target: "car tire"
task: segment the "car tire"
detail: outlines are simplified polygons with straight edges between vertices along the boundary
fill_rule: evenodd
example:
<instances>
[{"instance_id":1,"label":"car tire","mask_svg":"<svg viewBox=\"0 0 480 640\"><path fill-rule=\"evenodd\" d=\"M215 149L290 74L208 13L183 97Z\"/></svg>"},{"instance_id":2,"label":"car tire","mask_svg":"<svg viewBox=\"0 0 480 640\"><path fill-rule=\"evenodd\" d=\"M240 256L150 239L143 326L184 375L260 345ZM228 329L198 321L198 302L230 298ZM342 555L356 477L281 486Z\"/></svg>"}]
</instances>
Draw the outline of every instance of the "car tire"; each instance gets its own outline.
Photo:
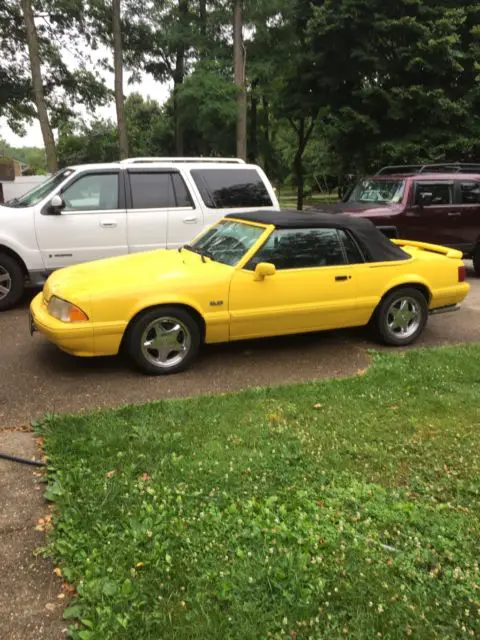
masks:
<instances>
[{"instance_id":1,"label":"car tire","mask_svg":"<svg viewBox=\"0 0 480 640\"><path fill-rule=\"evenodd\" d=\"M414 342L422 333L427 323L428 317L428 304L424 294L417 289L410 287L403 287L393 291L385 296L375 313L372 324L377 338L385 344L393 346L405 346Z\"/></svg>"},{"instance_id":2,"label":"car tire","mask_svg":"<svg viewBox=\"0 0 480 640\"><path fill-rule=\"evenodd\" d=\"M144 372L150 375L165 375L178 373L188 368L197 355L201 342L201 333L198 323L188 311L174 306L161 306L146 312L136 318L128 331L125 343L126 350L133 362Z\"/></svg>"},{"instance_id":3,"label":"car tire","mask_svg":"<svg viewBox=\"0 0 480 640\"><path fill-rule=\"evenodd\" d=\"M473 266L476 277L480 277L480 246L478 246L474 251L472 256L473 260Z\"/></svg>"},{"instance_id":4,"label":"car tire","mask_svg":"<svg viewBox=\"0 0 480 640\"><path fill-rule=\"evenodd\" d=\"M0 253L0 311L4 311L13 307L19 302L23 295L25 288L25 276L22 267L16 259L9 255L4 253Z\"/></svg>"}]
</instances>

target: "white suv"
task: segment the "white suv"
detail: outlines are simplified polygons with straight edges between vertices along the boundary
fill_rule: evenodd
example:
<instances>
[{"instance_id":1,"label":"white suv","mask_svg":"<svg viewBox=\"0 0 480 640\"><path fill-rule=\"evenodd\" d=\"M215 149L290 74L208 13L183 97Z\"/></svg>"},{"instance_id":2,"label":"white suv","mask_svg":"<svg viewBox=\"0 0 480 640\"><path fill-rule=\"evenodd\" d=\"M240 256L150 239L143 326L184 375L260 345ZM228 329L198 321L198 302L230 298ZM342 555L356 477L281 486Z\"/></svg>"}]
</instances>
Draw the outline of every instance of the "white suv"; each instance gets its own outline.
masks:
<instances>
[{"instance_id":1,"label":"white suv","mask_svg":"<svg viewBox=\"0 0 480 640\"><path fill-rule=\"evenodd\" d=\"M187 243L204 228L226 214L240 210L279 210L279 204L269 180L260 168L237 159L167 158L134 158L116 163L72 166L61 170L23 196L0 206L0 311L10 308L19 301L26 285L40 286L53 270L73 264L135 252L164 248L177 248Z\"/></svg>"}]
</instances>

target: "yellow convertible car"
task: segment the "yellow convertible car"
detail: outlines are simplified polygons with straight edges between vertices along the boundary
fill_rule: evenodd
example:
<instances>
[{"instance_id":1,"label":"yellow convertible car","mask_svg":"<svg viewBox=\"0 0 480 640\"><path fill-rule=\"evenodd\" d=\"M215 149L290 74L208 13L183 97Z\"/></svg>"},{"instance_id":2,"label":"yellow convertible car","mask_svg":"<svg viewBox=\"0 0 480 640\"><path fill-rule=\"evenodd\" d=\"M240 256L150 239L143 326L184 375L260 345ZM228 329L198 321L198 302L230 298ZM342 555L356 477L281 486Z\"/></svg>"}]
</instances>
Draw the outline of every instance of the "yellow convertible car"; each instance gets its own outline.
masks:
<instances>
[{"instance_id":1,"label":"yellow convertible car","mask_svg":"<svg viewBox=\"0 0 480 640\"><path fill-rule=\"evenodd\" d=\"M195 241L179 250L163 250L108 259L62 269L50 276L42 292L32 300L30 314L31 333L36 329L66 352L80 356L115 355L123 347L140 368L151 374L168 374L184 370L194 359L202 343L213 343L358 326L371 325L380 339L387 344L401 346L414 342L424 330L429 314L455 310L469 291L461 252L434 245L408 241L390 241L369 221L351 216L309 212L282 211L238 213L224 218L201 234Z\"/></svg>"}]
</instances>

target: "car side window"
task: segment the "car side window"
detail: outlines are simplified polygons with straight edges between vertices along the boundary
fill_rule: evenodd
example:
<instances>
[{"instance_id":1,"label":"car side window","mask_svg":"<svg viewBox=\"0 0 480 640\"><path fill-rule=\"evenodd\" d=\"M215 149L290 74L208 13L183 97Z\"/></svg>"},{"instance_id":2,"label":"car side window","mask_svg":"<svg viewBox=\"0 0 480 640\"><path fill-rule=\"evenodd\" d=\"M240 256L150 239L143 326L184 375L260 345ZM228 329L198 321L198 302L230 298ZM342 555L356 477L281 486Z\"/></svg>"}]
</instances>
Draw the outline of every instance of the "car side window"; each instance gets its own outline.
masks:
<instances>
[{"instance_id":1,"label":"car side window","mask_svg":"<svg viewBox=\"0 0 480 640\"><path fill-rule=\"evenodd\" d=\"M174 192L175 199L177 207L195 207L190 193L188 189L182 176L178 173L171 173L172 177Z\"/></svg>"},{"instance_id":2,"label":"car side window","mask_svg":"<svg viewBox=\"0 0 480 640\"><path fill-rule=\"evenodd\" d=\"M451 183L443 182L431 182L427 183L416 183L415 196L415 204L419 205L423 204L422 197L422 193L431 194L431 199L430 206L447 205L453 203L453 186Z\"/></svg>"},{"instance_id":3,"label":"car side window","mask_svg":"<svg viewBox=\"0 0 480 640\"><path fill-rule=\"evenodd\" d=\"M65 207L64 211L101 211L118 209L119 177L118 173L100 174L88 174L81 177L70 185L66 187L62 194L65 203Z\"/></svg>"},{"instance_id":4,"label":"car side window","mask_svg":"<svg viewBox=\"0 0 480 640\"><path fill-rule=\"evenodd\" d=\"M355 264L364 263L365 259L357 243L351 234L344 230L338 230L338 233L342 242L348 264Z\"/></svg>"},{"instance_id":5,"label":"car side window","mask_svg":"<svg viewBox=\"0 0 480 640\"><path fill-rule=\"evenodd\" d=\"M480 182L469 181L471 182L462 182L459 184L460 190L459 188L460 198L459 203L464 204L476 204L480 203Z\"/></svg>"},{"instance_id":6,"label":"car side window","mask_svg":"<svg viewBox=\"0 0 480 640\"><path fill-rule=\"evenodd\" d=\"M254 169L214 169L209 168L191 170L192 177L199 191L203 201L207 207L216 209L227 208L268 207L273 205L265 185L259 173Z\"/></svg>"},{"instance_id":7,"label":"car side window","mask_svg":"<svg viewBox=\"0 0 480 640\"><path fill-rule=\"evenodd\" d=\"M130 184L131 188L132 204L132 209L148 209L171 208L176 207L175 195L173 186L171 173L167 172L143 171L129 171Z\"/></svg>"},{"instance_id":8,"label":"car side window","mask_svg":"<svg viewBox=\"0 0 480 640\"><path fill-rule=\"evenodd\" d=\"M346 261L346 256L339 233L336 229L315 228L317 229L283 229L273 232L266 242L244 268L254 270L257 264L261 262L273 263L278 270L310 268L325 266L345 265Z\"/></svg>"}]
</instances>

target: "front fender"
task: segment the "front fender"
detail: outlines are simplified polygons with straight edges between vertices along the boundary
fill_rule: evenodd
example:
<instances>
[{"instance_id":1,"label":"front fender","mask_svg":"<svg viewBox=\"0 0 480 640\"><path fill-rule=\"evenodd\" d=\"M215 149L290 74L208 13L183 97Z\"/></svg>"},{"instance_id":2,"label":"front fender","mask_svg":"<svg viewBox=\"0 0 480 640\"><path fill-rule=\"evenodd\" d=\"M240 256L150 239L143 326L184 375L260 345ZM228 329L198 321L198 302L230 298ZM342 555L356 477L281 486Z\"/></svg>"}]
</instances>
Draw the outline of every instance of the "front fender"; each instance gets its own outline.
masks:
<instances>
[{"instance_id":1,"label":"front fender","mask_svg":"<svg viewBox=\"0 0 480 640\"><path fill-rule=\"evenodd\" d=\"M9 253L15 254L18 258L25 266L27 271L43 270L44 266L40 252L36 246L32 247L24 245L13 239L4 235L0 235L0 250L3 248L7 249Z\"/></svg>"},{"instance_id":2,"label":"front fender","mask_svg":"<svg viewBox=\"0 0 480 640\"><path fill-rule=\"evenodd\" d=\"M188 296L175 294L167 294L163 295L153 294L152 295L138 300L132 308L128 319L128 323L141 312L147 309L163 305L178 305L192 307L200 316L205 317L205 313L198 304L198 303Z\"/></svg>"},{"instance_id":3,"label":"front fender","mask_svg":"<svg viewBox=\"0 0 480 640\"><path fill-rule=\"evenodd\" d=\"M160 296L158 294L141 298L132 308L127 323L127 327L137 315L147 309L163 305L177 305L193 309L203 320L205 324L205 343L212 343L225 342L229 340L229 325L230 319L228 308L212 308L204 309L199 302L188 295L167 294Z\"/></svg>"}]
</instances>

